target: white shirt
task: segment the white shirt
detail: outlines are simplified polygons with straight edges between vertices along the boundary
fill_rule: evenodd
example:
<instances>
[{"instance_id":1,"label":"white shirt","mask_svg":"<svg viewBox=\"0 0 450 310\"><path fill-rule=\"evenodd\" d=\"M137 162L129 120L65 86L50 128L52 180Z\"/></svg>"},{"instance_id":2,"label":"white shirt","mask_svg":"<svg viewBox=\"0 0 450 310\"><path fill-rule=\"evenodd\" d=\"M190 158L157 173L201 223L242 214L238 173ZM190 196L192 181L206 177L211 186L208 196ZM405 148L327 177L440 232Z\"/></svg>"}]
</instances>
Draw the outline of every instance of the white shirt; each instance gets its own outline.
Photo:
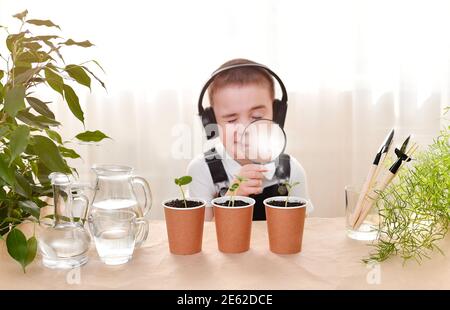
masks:
<instances>
[{"instance_id":1,"label":"white shirt","mask_svg":"<svg viewBox=\"0 0 450 310\"><path fill-rule=\"evenodd\" d=\"M217 190L214 184L207 164L204 157L204 154L200 154L191 161L187 169L187 174L191 176L193 180L189 185L188 196L203 199L207 202L207 206L211 206L210 201L217 197ZM304 198L310 202L307 207L307 212L308 214L312 212L314 208L309 198L307 187L306 173L303 168L297 160L290 155L290 182L299 182L301 183L293 188L290 195ZM233 180L235 175L238 175L242 166L236 161L226 152L222 143L218 143L215 147L217 152L220 156L229 181ZM277 184L278 180L274 177L275 169L275 163L271 163L263 166L268 169L268 172L264 173L265 177L263 181L263 188Z\"/></svg>"}]
</instances>

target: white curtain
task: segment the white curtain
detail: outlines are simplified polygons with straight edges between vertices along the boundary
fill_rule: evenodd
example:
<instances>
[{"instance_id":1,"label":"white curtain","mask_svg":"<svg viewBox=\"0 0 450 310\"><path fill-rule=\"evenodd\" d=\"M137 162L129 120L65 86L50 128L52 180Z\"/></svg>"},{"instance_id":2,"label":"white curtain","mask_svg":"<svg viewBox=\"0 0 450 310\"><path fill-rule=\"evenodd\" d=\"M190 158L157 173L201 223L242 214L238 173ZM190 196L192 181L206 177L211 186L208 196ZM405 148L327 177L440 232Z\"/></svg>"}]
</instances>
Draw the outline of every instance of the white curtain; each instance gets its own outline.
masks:
<instances>
[{"instance_id":1,"label":"white curtain","mask_svg":"<svg viewBox=\"0 0 450 310\"><path fill-rule=\"evenodd\" d=\"M0 25L13 26L11 15L27 8L31 18L50 19L62 27L62 35L78 40L90 39L96 46L90 49L74 48L65 50L69 61L78 62L94 58L101 62L106 71L107 93L95 86L92 93L79 89L86 114L87 130L100 129L113 138L98 145L73 145L84 158L73 163L79 169L82 181L94 178L88 168L94 163L119 163L133 166L138 174L149 180L154 194L154 207L151 218L163 218L161 200L180 194L173 183L173 177L182 175L191 158L202 151L203 135L196 112L197 94L212 71L231 58L244 57L266 64L281 76L289 92L289 107L286 125L289 153L298 158L307 172L310 194L316 207L313 216L331 217L344 215L344 185L362 183L375 152L391 128L396 127L396 144L410 134L423 146L432 141L443 124L441 117L442 108L449 105L450 50L449 19L450 6L448 1L301 1L239 0L217 1L206 0L112 1L0 0ZM68 108L55 96L55 108L63 124L63 137L69 140L78 132L83 130L82 125L71 117ZM193 143L179 146L180 134L185 138L192 137ZM180 146L186 153L179 157Z\"/></svg>"}]
</instances>

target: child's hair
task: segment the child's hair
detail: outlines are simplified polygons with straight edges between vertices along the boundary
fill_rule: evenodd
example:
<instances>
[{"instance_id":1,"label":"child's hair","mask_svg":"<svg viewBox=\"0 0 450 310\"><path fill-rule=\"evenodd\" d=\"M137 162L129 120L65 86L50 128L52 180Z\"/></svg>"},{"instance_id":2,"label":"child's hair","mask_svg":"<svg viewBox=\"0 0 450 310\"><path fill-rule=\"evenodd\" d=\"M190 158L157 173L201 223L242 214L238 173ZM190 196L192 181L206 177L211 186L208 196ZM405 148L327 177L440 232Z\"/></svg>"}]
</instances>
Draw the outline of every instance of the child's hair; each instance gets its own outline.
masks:
<instances>
[{"instance_id":1,"label":"child's hair","mask_svg":"<svg viewBox=\"0 0 450 310\"><path fill-rule=\"evenodd\" d=\"M229 85L236 85L240 86L244 85L253 84L262 85L268 88L270 93L271 99L273 100L275 95L274 82L272 76L267 71L262 68L254 67L242 67L224 71L217 75L209 87L208 90L210 105L213 105L213 97L216 91L219 89ZM250 60L238 58L228 61L221 65L217 70L233 65L244 64L258 64Z\"/></svg>"}]
</instances>

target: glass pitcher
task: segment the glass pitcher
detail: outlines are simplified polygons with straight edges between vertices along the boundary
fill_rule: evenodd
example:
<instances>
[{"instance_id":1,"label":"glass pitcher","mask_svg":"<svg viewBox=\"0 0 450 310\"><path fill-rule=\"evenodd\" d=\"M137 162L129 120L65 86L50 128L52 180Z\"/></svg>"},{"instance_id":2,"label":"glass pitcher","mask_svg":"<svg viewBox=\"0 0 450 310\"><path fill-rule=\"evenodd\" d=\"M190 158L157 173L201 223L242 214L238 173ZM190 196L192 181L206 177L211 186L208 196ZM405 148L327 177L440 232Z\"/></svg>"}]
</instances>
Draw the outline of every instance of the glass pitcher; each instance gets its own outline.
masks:
<instances>
[{"instance_id":1,"label":"glass pitcher","mask_svg":"<svg viewBox=\"0 0 450 310\"><path fill-rule=\"evenodd\" d=\"M150 210L152 205L152 194L148 183L144 178L132 175L133 168L127 166L117 165L95 165L91 168L96 174L95 190L93 199L89 214L92 215L97 211L112 210L131 210L135 212L137 219L142 220ZM148 233L148 222L147 225L141 225L136 238L141 241L136 244L137 248L146 240ZM135 184L142 187L145 195L144 205L140 206L137 200L134 189Z\"/></svg>"},{"instance_id":2,"label":"glass pitcher","mask_svg":"<svg viewBox=\"0 0 450 310\"><path fill-rule=\"evenodd\" d=\"M54 213L53 217L54 219L53 224L46 228L39 235L38 240L38 244L44 266L51 268L65 269L78 267L85 264L88 259L88 251L91 239L88 232L84 227L84 219L79 217L75 217L73 213L74 203L79 203L82 208L87 209L89 202L86 197L73 195L72 190L73 181L72 177L63 173L55 172L49 175L53 189Z\"/></svg>"}]
</instances>

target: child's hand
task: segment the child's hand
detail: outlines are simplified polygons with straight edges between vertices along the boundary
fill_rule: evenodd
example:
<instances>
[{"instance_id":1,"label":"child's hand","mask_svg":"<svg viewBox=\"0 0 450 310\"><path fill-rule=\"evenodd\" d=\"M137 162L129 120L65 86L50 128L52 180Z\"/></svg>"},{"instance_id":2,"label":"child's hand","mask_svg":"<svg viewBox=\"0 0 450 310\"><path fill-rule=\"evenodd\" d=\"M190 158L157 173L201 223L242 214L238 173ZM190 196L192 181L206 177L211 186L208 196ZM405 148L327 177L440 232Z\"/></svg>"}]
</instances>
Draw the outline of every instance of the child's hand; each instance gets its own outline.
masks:
<instances>
[{"instance_id":1,"label":"child's hand","mask_svg":"<svg viewBox=\"0 0 450 310\"><path fill-rule=\"evenodd\" d=\"M262 186L264 177L263 173L268 171L263 166L255 164L248 164L243 166L239 172L239 176L245 179L240 186L235 194L239 196L248 196L252 194L257 194L262 193L263 189ZM229 191L227 194L228 195L232 194ZM232 184L237 180L233 180Z\"/></svg>"}]
</instances>

